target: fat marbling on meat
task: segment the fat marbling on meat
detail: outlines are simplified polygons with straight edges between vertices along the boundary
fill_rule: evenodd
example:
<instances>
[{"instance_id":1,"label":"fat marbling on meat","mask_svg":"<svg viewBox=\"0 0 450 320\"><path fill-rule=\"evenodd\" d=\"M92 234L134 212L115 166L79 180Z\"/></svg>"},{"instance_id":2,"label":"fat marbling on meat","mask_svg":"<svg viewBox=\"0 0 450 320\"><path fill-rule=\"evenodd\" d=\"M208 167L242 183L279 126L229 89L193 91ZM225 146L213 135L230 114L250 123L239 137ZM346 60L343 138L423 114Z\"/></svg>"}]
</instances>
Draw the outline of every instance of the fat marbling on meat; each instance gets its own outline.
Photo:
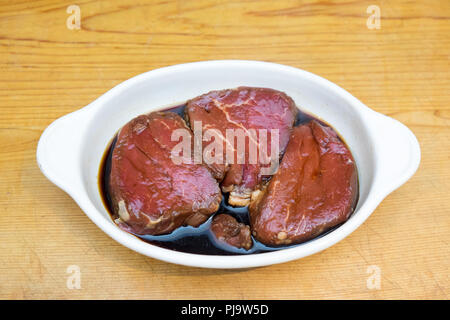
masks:
<instances>
[{"instance_id":1,"label":"fat marbling on meat","mask_svg":"<svg viewBox=\"0 0 450 320\"><path fill-rule=\"evenodd\" d=\"M116 221L121 228L133 233L155 235L166 234L183 225L197 226L204 222L213 213L217 211L222 198L218 184L206 167L200 164L192 163L191 155L187 155L186 161L178 164L172 160L172 152L179 141L172 141L172 132L177 129L185 129L188 135L193 135L182 118L177 114L169 112L155 112L147 115L141 115L127 123L120 131L111 157L111 171L109 179L109 188L113 210L117 218Z\"/></svg>"},{"instance_id":2,"label":"fat marbling on meat","mask_svg":"<svg viewBox=\"0 0 450 320\"><path fill-rule=\"evenodd\" d=\"M292 99L282 92L272 89L248 87L240 87L236 89L213 91L190 100L187 105L185 112L191 128L195 129L195 122L201 122L201 129L204 134L207 129L217 130L220 134L220 138L223 145L223 162L207 164L216 179L221 183L221 187L224 192L230 192L229 203L236 206L245 206L249 204L251 192L260 188L265 177L261 170L271 166L262 162L262 157L258 156L257 163L250 161L249 151L251 150L250 143L255 144L259 155L261 142L264 138L260 134L260 129L266 130L267 151L266 155L270 156L272 136L274 128L278 133L278 154L273 157L278 161L279 157L283 152L287 144L298 111ZM226 129L239 130L248 135L246 142L244 155L240 154L236 146L237 140L227 139ZM226 158L227 148L233 151L233 162ZM203 147L207 146L213 140L207 141L203 140ZM255 131L258 137L256 140L251 134L251 130ZM244 161L239 164L237 159L240 155Z\"/></svg>"},{"instance_id":3,"label":"fat marbling on meat","mask_svg":"<svg viewBox=\"0 0 450 320\"><path fill-rule=\"evenodd\" d=\"M349 150L332 129L314 120L306 124L294 128L278 171L272 178L265 189L254 193L249 208L251 226L252 232L256 239L267 245L273 246L300 243L313 238L325 231L347 220L351 214L357 199L358 191L357 172L353 158Z\"/></svg>"}]
</instances>

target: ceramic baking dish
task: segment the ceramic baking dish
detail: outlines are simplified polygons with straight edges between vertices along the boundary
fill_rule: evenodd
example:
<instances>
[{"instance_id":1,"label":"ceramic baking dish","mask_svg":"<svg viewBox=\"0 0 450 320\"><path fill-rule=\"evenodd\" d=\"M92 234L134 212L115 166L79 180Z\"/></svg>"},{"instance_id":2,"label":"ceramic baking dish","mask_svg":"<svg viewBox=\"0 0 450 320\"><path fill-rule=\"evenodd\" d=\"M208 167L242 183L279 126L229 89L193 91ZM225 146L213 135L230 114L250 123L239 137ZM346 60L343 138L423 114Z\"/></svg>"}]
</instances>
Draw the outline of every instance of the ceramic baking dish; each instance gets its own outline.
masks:
<instances>
[{"instance_id":1,"label":"ceramic baking dish","mask_svg":"<svg viewBox=\"0 0 450 320\"><path fill-rule=\"evenodd\" d=\"M417 139L407 127L395 120L372 110L340 87L318 76L296 68L272 63L252 61L228 60L224 61L208 61L177 65L154 70L137 76L118 85L87 106L54 121L43 133L38 144L37 159L40 168L46 177L70 195L91 220L108 235L125 246L147 256L173 263L191 266L214 268L242 268L268 265L298 259L326 249L346 237L363 223L387 195L400 186L414 174L420 162L420 149ZM358 168L360 188L359 202L354 213L348 221L328 234L295 247L271 252L247 255L221 256L183 253L151 245L120 229L114 224L102 201L97 181L101 159L113 136L127 122L138 115L180 104L189 99L212 90L231 88L239 86L251 86L271 88L282 91L291 96L300 108L322 119L334 127L346 141L354 156Z\"/></svg>"}]
</instances>

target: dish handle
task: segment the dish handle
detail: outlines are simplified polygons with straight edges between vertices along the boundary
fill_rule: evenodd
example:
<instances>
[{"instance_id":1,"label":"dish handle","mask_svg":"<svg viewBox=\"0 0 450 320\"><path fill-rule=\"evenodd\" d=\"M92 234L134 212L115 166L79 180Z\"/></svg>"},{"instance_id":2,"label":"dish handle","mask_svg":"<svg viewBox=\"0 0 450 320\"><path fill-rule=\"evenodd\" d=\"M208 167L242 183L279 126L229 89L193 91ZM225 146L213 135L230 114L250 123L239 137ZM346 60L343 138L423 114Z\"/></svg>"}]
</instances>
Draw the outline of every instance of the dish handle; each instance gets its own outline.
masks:
<instances>
[{"instance_id":1,"label":"dish handle","mask_svg":"<svg viewBox=\"0 0 450 320\"><path fill-rule=\"evenodd\" d=\"M87 124L86 114L86 110L82 109L66 115L56 120L45 129L40 138L37 149L36 157L40 169L46 177L56 185L65 191L70 194L69 190L80 190L81 180L81 173L80 162L78 158L80 156L79 149L80 151L84 130L80 127Z\"/></svg>"},{"instance_id":2,"label":"dish handle","mask_svg":"<svg viewBox=\"0 0 450 320\"><path fill-rule=\"evenodd\" d=\"M394 119L374 111L370 110L372 114L369 121L376 151L374 152L375 158L375 173L373 186L383 198L407 181L416 171L419 165L421 156L419 143L417 139L410 129L400 122Z\"/></svg>"}]
</instances>

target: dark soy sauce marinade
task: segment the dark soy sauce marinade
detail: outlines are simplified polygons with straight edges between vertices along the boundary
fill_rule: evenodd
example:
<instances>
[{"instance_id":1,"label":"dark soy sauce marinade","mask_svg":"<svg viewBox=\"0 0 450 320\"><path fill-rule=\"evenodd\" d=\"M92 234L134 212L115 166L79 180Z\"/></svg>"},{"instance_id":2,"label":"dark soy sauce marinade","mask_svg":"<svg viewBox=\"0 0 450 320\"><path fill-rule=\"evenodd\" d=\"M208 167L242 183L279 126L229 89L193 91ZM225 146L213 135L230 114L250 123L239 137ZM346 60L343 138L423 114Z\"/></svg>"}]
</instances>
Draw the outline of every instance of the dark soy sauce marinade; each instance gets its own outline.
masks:
<instances>
[{"instance_id":1,"label":"dark soy sauce marinade","mask_svg":"<svg viewBox=\"0 0 450 320\"><path fill-rule=\"evenodd\" d=\"M234 207L227 204L228 194L223 193L223 199L217 212L211 216L208 220L198 227L194 227L190 226L180 227L169 234L156 236L148 235L139 235L135 234L135 236L149 243L165 248L178 251L190 253L213 255L226 255L247 254L260 253L283 249L298 246L306 243L275 247L270 247L265 245L258 241L252 236L253 244L251 250L239 249L227 244L216 241L210 229L212 219L216 214L225 213L229 214L236 218L238 221L249 225L249 216L247 207ZM112 151L115 145L117 138L117 134L104 154L100 168L99 177L99 189L105 206L113 219L115 219L111 203L108 180L110 175ZM321 120L313 116L299 110L294 126L297 126L310 121L315 120L326 126L330 126ZM162 110L162 112L173 112L178 114L184 118L184 111L186 104ZM321 237L339 227L335 226L314 239Z\"/></svg>"}]
</instances>

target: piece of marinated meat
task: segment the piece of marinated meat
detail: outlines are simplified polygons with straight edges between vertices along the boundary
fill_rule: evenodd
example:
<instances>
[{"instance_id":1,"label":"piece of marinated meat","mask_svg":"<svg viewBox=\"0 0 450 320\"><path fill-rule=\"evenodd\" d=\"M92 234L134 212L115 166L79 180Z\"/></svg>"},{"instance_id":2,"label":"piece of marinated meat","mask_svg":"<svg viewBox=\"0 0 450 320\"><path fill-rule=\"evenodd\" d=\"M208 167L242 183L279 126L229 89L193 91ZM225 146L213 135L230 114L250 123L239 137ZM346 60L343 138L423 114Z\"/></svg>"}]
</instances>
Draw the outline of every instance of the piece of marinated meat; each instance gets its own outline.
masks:
<instances>
[{"instance_id":1,"label":"piece of marinated meat","mask_svg":"<svg viewBox=\"0 0 450 320\"><path fill-rule=\"evenodd\" d=\"M315 120L294 129L277 173L272 178L265 189L254 193L249 209L252 232L256 239L267 245L284 245L304 242L347 220L353 211L358 195L358 187L356 166L349 150L330 127L323 126Z\"/></svg>"},{"instance_id":2,"label":"piece of marinated meat","mask_svg":"<svg viewBox=\"0 0 450 320\"><path fill-rule=\"evenodd\" d=\"M205 153L208 145L217 139L222 144L222 152L213 149L210 154L216 158L215 164L204 160L216 179L221 183L222 192L230 192L229 203L235 206L245 206L249 204L251 193L260 187L264 179L273 173L265 174L262 169L269 169L271 165L263 160L271 156L272 144L272 134L275 140L278 131L278 153L274 158L277 165L279 157L285 150L298 111L292 99L282 92L266 88L238 87L240 88L210 92L193 99L188 102L185 112L191 128L195 131L197 127L196 122L201 122L201 129L203 136L203 147ZM227 134L228 129L236 135L242 134L247 135L245 139L245 150L239 149L239 139ZM210 138L205 132L214 130L218 133L217 137ZM267 148L261 150L261 141L266 141ZM230 152L231 156L227 157L227 147ZM261 152L267 156L261 158ZM265 131L265 136L260 132Z\"/></svg>"},{"instance_id":3,"label":"piece of marinated meat","mask_svg":"<svg viewBox=\"0 0 450 320\"><path fill-rule=\"evenodd\" d=\"M119 132L115 146L112 152L110 180L109 189L114 212L117 217L116 221L121 228L136 234L143 234L156 235L169 233L180 226L186 225L197 226L204 222L213 213L218 210L222 198L218 184L206 167L192 162L189 154L183 163L177 165L172 159L172 150L180 141L171 141L172 132L177 129L185 129L191 136L191 132L179 115L169 112L165 113L155 112L147 115L141 115L127 123Z\"/></svg>"},{"instance_id":4,"label":"piece of marinated meat","mask_svg":"<svg viewBox=\"0 0 450 320\"><path fill-rule=\"evenodd\" d=\"M237 248L243 248L248 250L252 247L253 243L251 237L250 227L242 223L239 223L235 218L228 214L217 214L213 219L211 226L211 230L215 237L218 241L226 243Z\"/></svg>"}]
</instances>

